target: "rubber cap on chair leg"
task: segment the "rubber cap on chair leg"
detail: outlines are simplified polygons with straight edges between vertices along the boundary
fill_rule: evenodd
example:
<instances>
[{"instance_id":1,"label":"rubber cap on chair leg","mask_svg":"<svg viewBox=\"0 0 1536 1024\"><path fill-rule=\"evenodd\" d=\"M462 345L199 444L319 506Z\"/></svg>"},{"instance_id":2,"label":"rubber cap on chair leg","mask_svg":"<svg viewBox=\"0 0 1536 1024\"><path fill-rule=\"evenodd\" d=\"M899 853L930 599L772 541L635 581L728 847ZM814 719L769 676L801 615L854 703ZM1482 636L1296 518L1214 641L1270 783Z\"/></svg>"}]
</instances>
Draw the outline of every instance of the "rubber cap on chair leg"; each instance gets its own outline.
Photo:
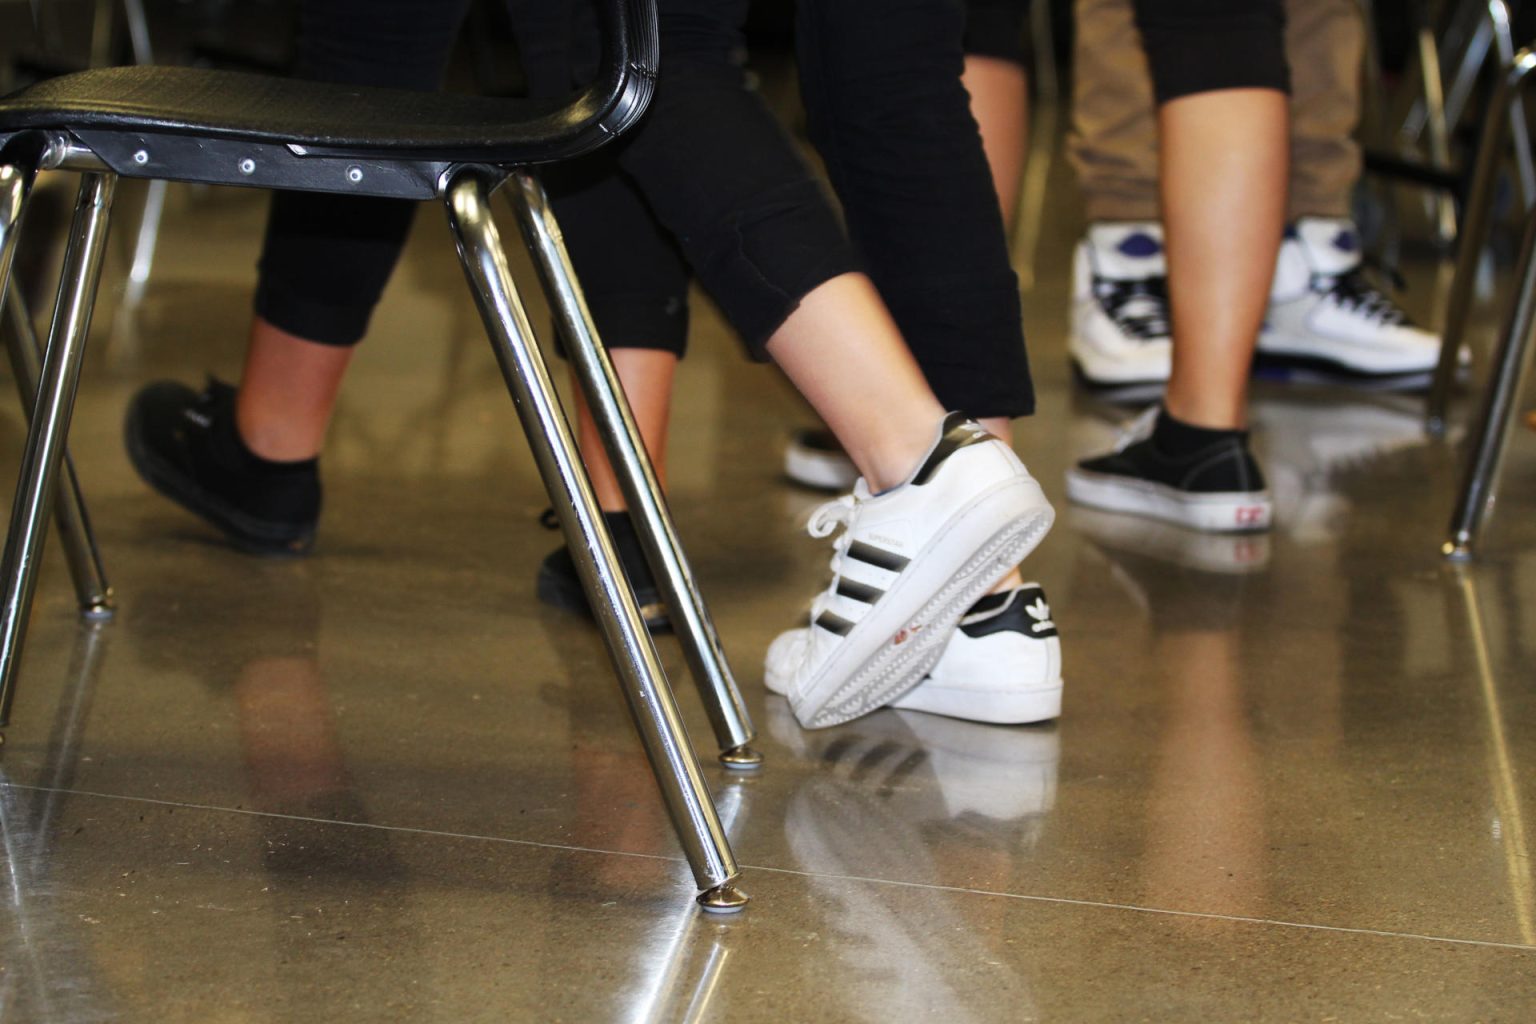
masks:
<instances>
[{"instance_id":1,"label":"rubber cap on chair leg","mask_svg":"<svg viewBox=\"0 0 1536 1024\"><path fill-rule=\"evenodd\" d=\"M706 912L717 914L734 914L744 909L751 898L729 882L706 890L697 897L698 905Z\"/></svg>"},{"instance_id":2,"label":"rubber cap on chair leg","mask_svg":"<svg viewBox=\"0 0 1536 1024\"><path fill-rule=\"evenodd\" d=\"M744 744L721 752L719 756L720 763L728 769L739 771L755 770L762 766L764 759L762 753Z\"/></svg>"}]
</instances>

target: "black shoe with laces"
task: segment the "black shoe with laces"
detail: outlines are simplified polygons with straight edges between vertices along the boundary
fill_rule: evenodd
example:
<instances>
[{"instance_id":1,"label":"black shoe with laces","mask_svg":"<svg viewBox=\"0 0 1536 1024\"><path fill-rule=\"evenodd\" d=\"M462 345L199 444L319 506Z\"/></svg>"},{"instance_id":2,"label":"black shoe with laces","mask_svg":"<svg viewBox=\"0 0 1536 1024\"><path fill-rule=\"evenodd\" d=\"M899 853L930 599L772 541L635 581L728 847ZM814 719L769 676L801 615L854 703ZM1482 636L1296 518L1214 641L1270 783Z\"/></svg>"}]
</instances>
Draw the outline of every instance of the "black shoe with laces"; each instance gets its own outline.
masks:
<instances>
[{"instance_id":1,"label":"black shoe with laces","mask_svg":"<svg viewBox=\"0 0 1536 1024\"><path fill-rule=\"evenodd\" d=\"M614 541L622 567L633 588L642 619L651 633L671 629L667 611L628 512L604 512L604 520ZM569 549L563 545L544 559L536 577L536 595L544 604L592 617L592 613ZM551 512L546 512L542 520L547 527L557 530L558 526Z\"/></svg>"},{"instance_id":2,"label":"black shoe with laces","mask_svg":"<svg viewBox=\"0 0 1536 1024\"><path fill-rule=\"evenodd\" d=\"M249 452L236 431L234 413L236 390L231 386L210 377L202 393L174 381L155 382L141 389L130 402L124 428L126 448L134 468L149 486L219 529L234 546L249 553L265 555L300 555L308 552L313 545L322 499L317 458L284 464L262 459Z\"/></svg>"},{"instance_id":3,"label":"black shoe with laces","mask_svg":"<svg viewBox=\"0 0 1536 1024\"><path fill-rule=\"evenodd\" d=\"M1154 435L1162 410L1154 406L1129 426L1112 452L1080 462L1067 473L1067 498L1082 505L1175 523L1194 529L1213 532L1255 532L1269 529L1272 516L1271 500L1260 468L1248 448L1246 432L1233 431L1193 450L1171 453Z\"/></svg>"}]
</instances>

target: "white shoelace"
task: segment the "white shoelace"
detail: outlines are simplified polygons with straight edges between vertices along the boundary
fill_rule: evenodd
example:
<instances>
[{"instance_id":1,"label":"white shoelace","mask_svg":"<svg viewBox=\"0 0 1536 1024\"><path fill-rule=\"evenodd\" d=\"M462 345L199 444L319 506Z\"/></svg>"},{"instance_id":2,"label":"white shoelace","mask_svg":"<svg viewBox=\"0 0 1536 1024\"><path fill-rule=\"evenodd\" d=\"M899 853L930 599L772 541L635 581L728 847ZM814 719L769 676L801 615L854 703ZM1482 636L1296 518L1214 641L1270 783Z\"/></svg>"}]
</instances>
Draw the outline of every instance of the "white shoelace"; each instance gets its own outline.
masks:
<instances>
[{"instance_id":1,"label":"white shoelace","mask_svg":"<svg viewBox=\"0 0 1536 1024\"><path fill-rule=\"evenodd\" d=\"M830 536L840 528L850 527L855 517L857 509L857 501L851 493L825 503L813 511L807 523L807 532L812 538L822 539ZM833 555L830 561L833 583L813 600L810 614L813 622L824 610L840 578L843 558L850 541L850 534L846 531L835 541Z\"/></svg>"}]
</instances>

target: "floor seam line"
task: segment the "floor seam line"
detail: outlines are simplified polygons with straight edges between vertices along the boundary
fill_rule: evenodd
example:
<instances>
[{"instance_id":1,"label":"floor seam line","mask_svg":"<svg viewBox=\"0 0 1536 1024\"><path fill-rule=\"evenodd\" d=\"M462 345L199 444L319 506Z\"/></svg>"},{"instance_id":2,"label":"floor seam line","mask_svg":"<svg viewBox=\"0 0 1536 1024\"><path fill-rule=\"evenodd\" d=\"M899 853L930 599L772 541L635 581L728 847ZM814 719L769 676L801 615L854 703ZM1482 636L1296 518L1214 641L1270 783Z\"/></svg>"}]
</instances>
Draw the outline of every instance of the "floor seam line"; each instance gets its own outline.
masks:
<instances>
[{"instance_id":1,"label":"floor seam line","mask_svg":"<svg viewBox=\"0 0 1536 1024\"><path fill-rule=\"evenodd\" d=\"M1057 896L1007 892L930 883L741 863L741 872L759 872L933 891L1167 916L1213 920L1305 930L1536 952L1536 945L1425 934L1163 908ZM366 822L356 822L122 794L8 783L9 789L89 797L203 811L448 838L490 842L543 849L626 857L686 865L686 858L497 836Z\"/></svg>"},{"instance_id":2,"label":"floor seam line","mask_svg":"<svg viewBox=\"0 0 1536 1024\"><path fill-rule=\"evenodd\" d=\"M1181 917L1389 938L1491 947L1536 953L1536 946L1522 943L1475 939L1378 929L1333 925L1145 906L1058 896L1008 892L903 880L873 878L867 876L813 872L797 869L756 865L743 865L743 869L766 872L922 889L950 893L989 896L1016 900Z\"/></svg>"}]
</instances>

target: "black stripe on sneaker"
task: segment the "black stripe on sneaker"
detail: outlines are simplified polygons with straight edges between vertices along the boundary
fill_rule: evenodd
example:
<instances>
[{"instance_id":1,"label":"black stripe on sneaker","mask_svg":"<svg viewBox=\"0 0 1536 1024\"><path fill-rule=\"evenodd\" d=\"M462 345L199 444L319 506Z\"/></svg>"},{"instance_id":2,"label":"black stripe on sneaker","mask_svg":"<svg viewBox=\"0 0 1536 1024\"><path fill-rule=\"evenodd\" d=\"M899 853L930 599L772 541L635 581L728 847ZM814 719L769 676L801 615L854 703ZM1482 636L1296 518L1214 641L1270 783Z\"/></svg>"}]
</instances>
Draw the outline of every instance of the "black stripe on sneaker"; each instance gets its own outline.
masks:
<instances>
[{"instance_id":1,"label":"black stripe on sneaker","mask_svg":"<svg viewBox=\"0 0 1536 1024\"><path fill-rule=\"evenodd\" d=\"M898 554L855 540L849 547L846 556L890 572L901 572L911 560Z\"/></svg>"},{"instance_id":2,"label":"black stripe on sneaker","mask_svg":"<svg viewBox=\"0 0 1536 1024\"><path fill-rule=\"evenodd\" d=\"M941 437L911 480L912 484L920 486L926 483L950 455L962 448L991 440L993 436L962 412L950 412L942 423Z\"/></svg>"},{"instance_id":3,"label":"black stripe on sneaker","mask_svg":"<svg viewBox=\"0 0 1536 1024\"><path fill-rule=\"evenodd\" d=\"M846 636L852 629L855 624L830 612L823 612L815 621L814 625L841 636Z\"/></svg>"},{"instance_id":4,"label":"black stripe on sneaker","mask_svg":"<svg viewBox=\"0 0 1536 1024\"><path fill-rule=\"evenodd\" d=\"M872 586L845 577L840 579L835 593L867 604L873 604L883 596L884 591Z\"/></svg>"},{"instance_id":5,"label":"black stripe on sneaker","mask_svg":"<svg viewBox=\"0 0 1536 1024\"><path fill-rule=\"evenodd\" d=\"M975 603L965 614L966 618L981 615L989 615L997 612L1006 606L1017 590L1009 590L1003 592L986 595Z\"/></svg>"}]
</instances>

